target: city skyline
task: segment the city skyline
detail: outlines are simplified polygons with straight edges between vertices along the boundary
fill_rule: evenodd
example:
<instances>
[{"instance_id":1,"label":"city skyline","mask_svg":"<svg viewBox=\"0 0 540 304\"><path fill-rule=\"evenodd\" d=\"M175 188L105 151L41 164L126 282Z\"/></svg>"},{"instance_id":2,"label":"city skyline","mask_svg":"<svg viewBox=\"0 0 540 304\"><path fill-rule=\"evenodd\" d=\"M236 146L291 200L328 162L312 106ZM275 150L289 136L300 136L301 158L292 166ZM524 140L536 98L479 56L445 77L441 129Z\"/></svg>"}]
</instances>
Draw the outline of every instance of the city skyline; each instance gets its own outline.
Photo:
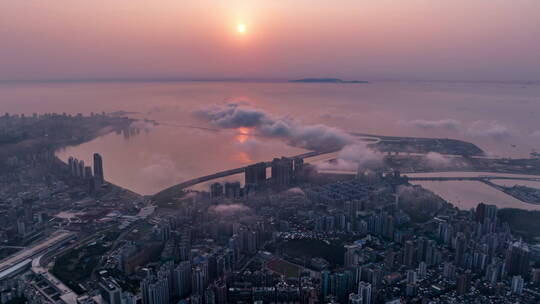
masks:
<instances>
[{"instance_id":1,"label":"city skyline","mask_svg":"<svg viewBox=\"0 0 540 304\"><path fill-rule=\"evenodd\" d=\"M0 304L415 304L540 303L540 38L540 2L536 0L165 0L0 0Z\"/></svg>"}]
</instances>

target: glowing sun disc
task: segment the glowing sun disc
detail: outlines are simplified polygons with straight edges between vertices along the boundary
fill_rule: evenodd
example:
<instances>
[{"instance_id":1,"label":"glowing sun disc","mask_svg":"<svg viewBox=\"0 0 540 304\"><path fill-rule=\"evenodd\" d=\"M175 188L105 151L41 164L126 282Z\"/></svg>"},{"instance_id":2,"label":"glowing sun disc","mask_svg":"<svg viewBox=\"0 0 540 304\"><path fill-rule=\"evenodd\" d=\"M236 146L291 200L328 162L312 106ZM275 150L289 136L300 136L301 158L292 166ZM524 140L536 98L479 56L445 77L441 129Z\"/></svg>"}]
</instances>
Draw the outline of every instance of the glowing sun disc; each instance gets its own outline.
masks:
<instances>
[{"instance_id":1,"label":"glowing sun disc","mask_svg":"<svg viewBox=\"0 0 540 304\"><path fill-rule=\"evenodd\" d=\"M237 27L237 31L242 34L246 32L246 26L243 24L238 24Z\"/></svg>"}]
</instances>

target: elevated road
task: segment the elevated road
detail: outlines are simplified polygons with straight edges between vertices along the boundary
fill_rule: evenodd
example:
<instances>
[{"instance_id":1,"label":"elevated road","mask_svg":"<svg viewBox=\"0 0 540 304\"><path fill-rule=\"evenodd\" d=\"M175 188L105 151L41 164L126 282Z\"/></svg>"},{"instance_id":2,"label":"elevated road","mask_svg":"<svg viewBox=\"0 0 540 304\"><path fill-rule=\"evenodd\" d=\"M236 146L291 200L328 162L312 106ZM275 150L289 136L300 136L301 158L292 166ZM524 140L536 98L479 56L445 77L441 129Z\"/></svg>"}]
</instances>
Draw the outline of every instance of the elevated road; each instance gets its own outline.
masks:
<instances>
[{"instance_id":1,"label":"elevated road","mask_svg":"<svg viewBox=\"0 0 540 304\"><path fill-rule=\"evenodd\" d=\"M9 268L14 266L23 261L34 258L34 257L47 251L55 248L66 241L75 237L74 233L66 231L60 231L46 239L32 246L26 248L1 261L0 262L0 271L4 271Z\"/></svg>"},{"instance_id":2,"label":"elevated road","mask_svg":"<svg viewBox=\"0 0 540 304\"><path fill-rule=\"evenodd\" d=\"M229 176L237 174L244 173L247 166L227 170L196 178L175 185L165 189L153 195L153 198L157 200L167 198L174 196L180 195L184 189L194 186L201 183L207 182L212 180ZM326 151L314 151L301 154L289 158L299 158L303 159L317 156L332 153L337 152L337 150L330 150ZM266 167L270 167L272 162L265 162Z\"/></svg>"},{"instance_id":3,"label":"elevated road","mask_svg":"<svg viewBox=\"0 0 540 304\"><path fill-rule=\"evenodd\" d=\"M533 181L540 182L540 178L533 178L521 177L499 176L477 176L475 177L409 177L408 180L411 181L481 181L483 182L487 180L497 180L495 179L504 180L514 180Z\"/></svg>"}]
</instances>

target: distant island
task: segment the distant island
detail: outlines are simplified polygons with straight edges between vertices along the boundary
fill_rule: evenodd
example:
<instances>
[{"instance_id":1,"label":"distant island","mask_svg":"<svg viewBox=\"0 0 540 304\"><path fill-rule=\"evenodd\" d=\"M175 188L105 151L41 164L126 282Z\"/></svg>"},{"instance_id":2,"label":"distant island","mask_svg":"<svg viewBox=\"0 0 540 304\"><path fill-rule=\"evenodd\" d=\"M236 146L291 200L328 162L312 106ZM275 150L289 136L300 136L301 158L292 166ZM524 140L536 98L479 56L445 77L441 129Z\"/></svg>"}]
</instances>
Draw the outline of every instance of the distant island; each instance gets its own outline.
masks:
<instances>
[{"instance_id":1,"label":"distant island","mask_svg":"<svg viewBox=\"0 0 540 304\"><path fill-rule=\"evenodd\" d=\"M356 80L348 81L337 78L305 78L303 79L291 80L288 82L308 83L349 83L366 84L370 82L366 81L360 81Z\"/></svg>"}]
</instances>

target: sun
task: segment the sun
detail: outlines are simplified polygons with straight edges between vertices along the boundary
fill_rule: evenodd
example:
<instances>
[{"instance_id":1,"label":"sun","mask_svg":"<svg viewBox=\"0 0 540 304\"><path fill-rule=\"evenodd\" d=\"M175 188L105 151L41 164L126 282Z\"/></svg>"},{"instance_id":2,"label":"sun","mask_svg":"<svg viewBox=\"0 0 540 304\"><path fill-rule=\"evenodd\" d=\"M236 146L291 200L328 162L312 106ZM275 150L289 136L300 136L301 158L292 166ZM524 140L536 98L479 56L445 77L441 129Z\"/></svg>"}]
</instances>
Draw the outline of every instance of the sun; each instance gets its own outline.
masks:
<instances>
[{"instance_id":1,"label":"sun","mask_svg":"<svg viewBox=\"0 0 540 304\"><path fill-rule=\"evenodd\" d=\"M245 24L238 24L236 28L237 28L238 33L243 34L246 32L246 28L247 29Z\"/></svg>"}]
</instances>

